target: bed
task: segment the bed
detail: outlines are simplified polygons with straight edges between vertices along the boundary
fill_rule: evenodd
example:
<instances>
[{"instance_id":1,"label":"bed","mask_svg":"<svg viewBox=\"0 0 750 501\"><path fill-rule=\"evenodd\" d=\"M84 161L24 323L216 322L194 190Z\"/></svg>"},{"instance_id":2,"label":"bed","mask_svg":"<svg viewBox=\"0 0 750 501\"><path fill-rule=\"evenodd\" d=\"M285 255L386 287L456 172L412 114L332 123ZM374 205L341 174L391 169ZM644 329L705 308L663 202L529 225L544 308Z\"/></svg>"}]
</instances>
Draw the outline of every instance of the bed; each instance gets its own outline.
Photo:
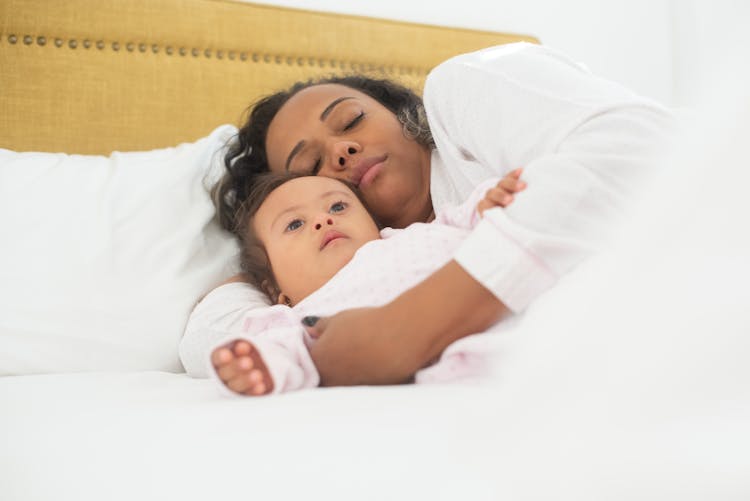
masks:
<instances>
[{"instance_id":1,"label":"bed","mask_svg":"<svg viewBox=\"0 0 750 501\"><path fill-rule=\"evenodd\" d=\"M193 305L207 289L233 273L237 245L217 227L205 187L220 166L221 150L253 99L296 80L337 72L361 71L398 79L419 90L429 69L450 56L491 45L537 39L526 35L482 32L224 1L196 0L71 1L6 0L0 4L0 219L3 235L0 264L0 496L3 501L61 500L344 499L742 499L750 495L747 387L745 303L711 299L698 319L672 314L696 299L690 287L673 290L673 277L702 257L691 254L670 263L665 274L648 277L653 286L640 303L648 327L635 329L625 320L612 325L625 294L637 287L653 259L634 245L582 268L515 321L513 335L503 340L502 369L490 382L417 386L326 388L258 399L227 398L211 380L191 379L184 373L176 352L183 326ZM700 278L713 282L749 276L743 244L734 247L738 259ZM730 320L708 347L702 337L714 314ZM651 222L631 230L635 242L652 237L663 228ZM673 349L676 333L682 335L678 357ZM671 234L687 238L679 225ZM639 358L647 344L650 357Z\"/></svg>"}]
</instances>

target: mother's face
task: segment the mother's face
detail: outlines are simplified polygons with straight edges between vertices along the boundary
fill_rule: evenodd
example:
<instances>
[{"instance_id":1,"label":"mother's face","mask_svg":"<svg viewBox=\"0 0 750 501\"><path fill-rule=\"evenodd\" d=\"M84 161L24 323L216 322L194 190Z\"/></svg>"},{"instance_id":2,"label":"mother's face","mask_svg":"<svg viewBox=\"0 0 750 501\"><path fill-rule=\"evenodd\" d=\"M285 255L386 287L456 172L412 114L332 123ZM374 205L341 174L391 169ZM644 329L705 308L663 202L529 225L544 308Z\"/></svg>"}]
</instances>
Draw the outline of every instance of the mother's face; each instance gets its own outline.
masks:
<instances>
[{"instance_id":1,"label":"mother's face","mask_svg":"<svg viewBox=\"0 0 750 501\"><path fill-rule=\"evenodd\" d=\"M430 183L430 150L403 135L402 126L393 113L368 95L348 87L336 84L323 84L309 87L296 94L285 103L271 122L267 133L266 146L270 169L275 172L302 172L347 180L358 186L371 209L383 225L404 227L414 222L427 220L432 211L429 191Z\"/></svg>"}]
</instances>

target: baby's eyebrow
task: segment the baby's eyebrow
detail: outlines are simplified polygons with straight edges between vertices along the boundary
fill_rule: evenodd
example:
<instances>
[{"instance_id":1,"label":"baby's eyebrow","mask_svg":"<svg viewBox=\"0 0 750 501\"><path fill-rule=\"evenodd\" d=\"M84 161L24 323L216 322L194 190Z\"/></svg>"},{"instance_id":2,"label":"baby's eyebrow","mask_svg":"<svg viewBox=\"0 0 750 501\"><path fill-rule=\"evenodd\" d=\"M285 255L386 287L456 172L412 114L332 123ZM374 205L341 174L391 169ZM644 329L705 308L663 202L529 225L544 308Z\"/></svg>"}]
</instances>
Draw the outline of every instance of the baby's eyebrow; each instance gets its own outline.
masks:
<instances>
[{"instance_id":1,"label":"baby's eyebrow","mask_svg":"<svg viewBox=\"0 0 750 501\"><path fill-rule=\"evenodd\" d=\"M274 219L271 224L271 228L273 228L277 223L285 214L299 210L301 207L300 205L296 205L287 208L280 212Z\"/></svg>"},{"instance_id":2,"label":"baby's eyebrow","mask_svg":"<svg viewBox=\"0 0 750 501\"><path fill-rule=\"evenodd\" d=\"M348 192L344 190L335 189L327 191L323 194L322 194L320 198L322 199L334 194L344 195L345 196L350 197L354 196L353 193Z\"/></svg>"}]
</instances>

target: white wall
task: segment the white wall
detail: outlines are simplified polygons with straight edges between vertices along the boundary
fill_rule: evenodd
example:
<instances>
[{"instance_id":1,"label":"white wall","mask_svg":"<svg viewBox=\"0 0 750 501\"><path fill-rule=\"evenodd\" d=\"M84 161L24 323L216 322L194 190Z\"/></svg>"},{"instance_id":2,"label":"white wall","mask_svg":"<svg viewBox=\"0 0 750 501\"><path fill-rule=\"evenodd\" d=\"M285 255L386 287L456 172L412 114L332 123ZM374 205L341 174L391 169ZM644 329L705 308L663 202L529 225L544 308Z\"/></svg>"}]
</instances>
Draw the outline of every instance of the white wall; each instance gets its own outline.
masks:
<instances>
[{"instance_id":1,"label":"white wall","mask_svg":"<svg viewBox=\"0 0 750 501\"><path fill-rule=\"evenodd\" d=\"M588 66L595 73L623 84L641 94L673 106L692 106L704 91L705 83L716 80L715 71L725 72L731 78L733 64L744 64L740 61L726 62L726 44L750 46L750 2L743 0L437 0L428 1L390 0L249 0L258 3L393 19L430 24L500 31L525 33L537 36L544 43L562 51Z\"/></svg>"},{"instance_id":2,"label":"white wall","mask_svg":"<svg viewBox=\"0 0 750 501\"><path fill-rule=\"evenodd\" d=\"M750 65L750 29L750 3L745 0L672 0L673 44L675 48L673 62L673 102L679 106L693 105L703 99L712 99L706 95L712 93L715 86L722 80L730 80L747 70Z\"/></svg>"},{"instance_id":3,"label":"white wall","mask_svg":"<svg viewBox=\"0 0 750 501\"><path fill-rule=\"evenodd\" d=\"M640 93L671 105L672 91L672 35L670 31L670 0L570 0L563 2L551 0L435 0L422 2L403 0L256 0L255 2L308 9L352 14L431 24L498 31L507 31L531 34L541 39L543 43L561 50L586 65L596 73L624 84Z\"/></svg>"}]
</instances>

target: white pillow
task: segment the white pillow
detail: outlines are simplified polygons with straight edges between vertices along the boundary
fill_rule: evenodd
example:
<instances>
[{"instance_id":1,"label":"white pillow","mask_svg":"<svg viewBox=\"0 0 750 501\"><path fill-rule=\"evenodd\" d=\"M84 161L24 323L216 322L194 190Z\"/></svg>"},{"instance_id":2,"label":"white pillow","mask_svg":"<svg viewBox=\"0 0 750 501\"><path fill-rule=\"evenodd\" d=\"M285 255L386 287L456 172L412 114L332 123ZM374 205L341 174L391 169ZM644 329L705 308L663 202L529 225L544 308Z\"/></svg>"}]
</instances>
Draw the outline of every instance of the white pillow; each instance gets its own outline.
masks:
<instances>
[{"instance_id":1,"label":"white pillow","mask_svg":"<svg viewBox=\"0 0 750 501\"><path fill-rule=\"evenodd\" d=\"M231 126L222 126L197 142L149 152L116 152L108 157L8 151L0 149L0 232L0 376L52 372L154 370L182 372L177 349L188 315L200 296L237 270L237 247L232 237L218 226L207 190L209 168L213 180L220 171L223 145L237 130Z\"/></svg>"}]
</instances>

